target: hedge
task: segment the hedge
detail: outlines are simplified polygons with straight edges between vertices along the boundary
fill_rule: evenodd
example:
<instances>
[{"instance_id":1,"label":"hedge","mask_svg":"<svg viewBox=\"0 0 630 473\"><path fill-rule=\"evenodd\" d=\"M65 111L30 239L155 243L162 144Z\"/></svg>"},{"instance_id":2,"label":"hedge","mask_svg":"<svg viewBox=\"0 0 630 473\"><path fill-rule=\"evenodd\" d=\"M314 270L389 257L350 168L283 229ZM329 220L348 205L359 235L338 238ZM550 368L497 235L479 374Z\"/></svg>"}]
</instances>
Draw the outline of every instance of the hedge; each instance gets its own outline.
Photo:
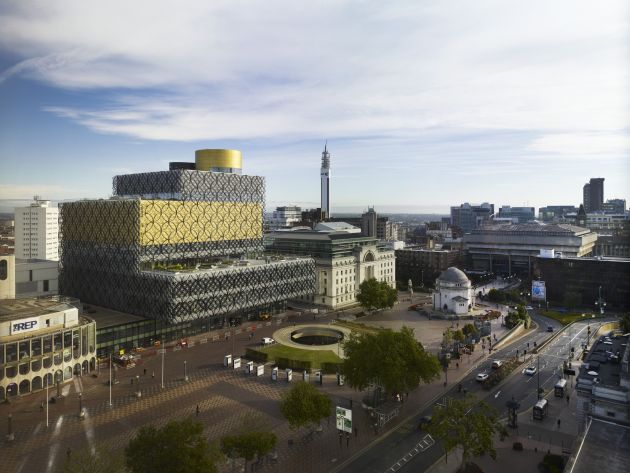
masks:
<instances>
[{"instance_id":1,"label":"hedge","mask_svg":"<svg viewBox=\"0 0 630 473\"><path fill-rule=\"evenodd\" d=\"M268 353L262 352L254 349L248 348L247 347L245 358L259 363L264 363L268 361Z\"/></svg>"},{"instance_id":2,"label":"hedge","mask_svg":"<svg viewBox=\"0 0 630 473\"><path fill-rule=\"evenodd\" d=\"M312 365L311 361L306 361L296 360L285 358L276 358L276 365L280 368L284 369L289 368L293 370L300 371L310 371Z\"/></svg>"}]
</instances>

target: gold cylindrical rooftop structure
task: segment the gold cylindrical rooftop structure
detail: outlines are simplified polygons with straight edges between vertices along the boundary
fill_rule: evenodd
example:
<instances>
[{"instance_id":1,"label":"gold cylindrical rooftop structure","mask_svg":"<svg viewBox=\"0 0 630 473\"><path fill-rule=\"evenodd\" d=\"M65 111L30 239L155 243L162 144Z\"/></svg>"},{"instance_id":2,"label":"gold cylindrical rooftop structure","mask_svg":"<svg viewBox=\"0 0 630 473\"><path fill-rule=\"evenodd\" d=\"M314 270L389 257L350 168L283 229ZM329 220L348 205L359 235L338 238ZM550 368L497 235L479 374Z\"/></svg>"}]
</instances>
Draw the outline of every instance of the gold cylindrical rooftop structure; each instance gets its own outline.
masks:
<instances>
[{"instance_id":1,"label":"gold cylindrical rooftop structure","mask_svg":"<svg viewBox=\"0 0 630 473\"><path fill-rule=\"evenodd\" d=\"M207 171L230 172L229 170L242 170L242 155L240 151L227 149L203 149L195 151L195 168L199 171Z\"/></svg>"}]
</instances>

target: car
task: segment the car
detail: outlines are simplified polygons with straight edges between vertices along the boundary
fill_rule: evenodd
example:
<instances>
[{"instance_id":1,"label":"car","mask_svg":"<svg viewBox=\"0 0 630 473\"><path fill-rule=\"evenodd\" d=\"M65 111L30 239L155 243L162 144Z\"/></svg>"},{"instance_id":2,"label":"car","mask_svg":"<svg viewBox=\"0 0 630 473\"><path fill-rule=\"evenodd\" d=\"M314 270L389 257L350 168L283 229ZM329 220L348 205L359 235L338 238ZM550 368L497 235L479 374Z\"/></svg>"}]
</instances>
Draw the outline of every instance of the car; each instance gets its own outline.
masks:
<instances>
[{"instance_id":1,"label":"car","mask_svg":"<svg viewBox=\"0 0 630 473\"><path fill-rule=\"evenodd\" d=\"M501 360L494 360L491 365L492 369L497 369L501 367L503 363Z\"/></svg>"},{"instance_id":2,"label":"car","mask_svg":"<svg viewBox=\"0 0 630 473\"><path fill-rule=\"evenodd\" d=\"M261 341L261 343L263 346L270 345L275 343L275 341L273 338L267 337L263 337Z\"/></svg>"},{"instance_id":3,"label":"car","mask_svg":"<svg viewBox=\"0 0 630 473\"><path fill-rule=\"evenodd\" d=\"M426 416L424 416L419 420L418 425L418 430L422 430L431 423L432 416L428 415Z\"/></svg>"},{"instance_id":4,"label":"car","mask_svg":"<svg viewBox=\"0 0 630 473\"><path fill-rule=\"evenodd\" d=\"M478 373L476 377L476 381L481 382L485 381L489 376L488 374L484 372L485 373Z\"/></svg>"},{"instance_id":5,"label":"car","mask_svg":"<svg viewBox=\"0 0 630 473\"><path fill-rule=\"evenodd\" d=\"M537 368L533 366L528 366L530 367L525 368L523 372L525 374L531 376L537 373Z\"/></svg>"},{"instance_id":6,"label":"car","mask_svg":"<svg viewBox=\"0 0 630 473\"><path fill-rule=\"evenodd\" d=\"M530 305L529 305L524 308L527 310L533 310L533 307Z\"/></svg>"},{"instance_id":7,"label":"car","mask_svg":"<svg viewBox=\"0 0 630 473\"><path fill-rule=\"evenodd\" d=\"M549 325L548 327L547 325L547 332L552 332L554 331L553 326Z\"/></svg>"}]
</instances>

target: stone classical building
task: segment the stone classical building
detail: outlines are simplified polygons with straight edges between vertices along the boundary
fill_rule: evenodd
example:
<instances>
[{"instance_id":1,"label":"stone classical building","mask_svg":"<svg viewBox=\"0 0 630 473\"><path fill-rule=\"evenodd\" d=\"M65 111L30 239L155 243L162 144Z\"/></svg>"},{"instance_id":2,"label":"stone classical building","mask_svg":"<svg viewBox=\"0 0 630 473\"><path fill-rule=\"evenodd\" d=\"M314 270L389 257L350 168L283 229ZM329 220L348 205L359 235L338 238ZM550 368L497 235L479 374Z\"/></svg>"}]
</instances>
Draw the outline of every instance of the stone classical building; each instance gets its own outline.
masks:
<instances>
[{"instance_id":1,"label":"stone classical building","mask_svg":"<svg viewBox=\"0 0 630 473\"><path fill-rule=\"evenodd\" d=\"M346 231L335 231L323 230L328 225L337 225L340 229L348 225L338 222L319 226L314 230L298 229L272 232L268 237L268 250L284 255L309 256L315 259L316 285L315 296L305 298L311 302L331 308L343 307L355 304L359 286L364 280L374 278L388 283L391 287L395 287L395 258L393 250L389 250L377 238L364 236Z\"/></svg>"},{"instance_id":2,"label":"stone classical building","mask_svg":"<svg viewBox=\"0 0 630 473\"><path fill-rule=\"evenodd\" d=\"M433 309L453 313L457 315L464 315L474 308L475 299L474 292L470 281L462 270L454 267L450 267L443 272L437 279L435 285L435 291L433 294Z\"/></svg>"},{"instance_id":3,"label":"stone classical building","mask_svg":"<svg viewBox=\"0 0 630 473\"><path fill-rule=\"evenodd\" d=\"M482 228L475 229L469 234L464 235L463 241L467 255L466 268L479 271L485 271L503 275L517 274L526 277L531 276L534 259L540 254L540 250L554 249L556 255L577 257L588 256L592 254L598 235L589 229L566 224L524 223L526 224L512 224L488 225Z\"/></svg>"}]
</instances>

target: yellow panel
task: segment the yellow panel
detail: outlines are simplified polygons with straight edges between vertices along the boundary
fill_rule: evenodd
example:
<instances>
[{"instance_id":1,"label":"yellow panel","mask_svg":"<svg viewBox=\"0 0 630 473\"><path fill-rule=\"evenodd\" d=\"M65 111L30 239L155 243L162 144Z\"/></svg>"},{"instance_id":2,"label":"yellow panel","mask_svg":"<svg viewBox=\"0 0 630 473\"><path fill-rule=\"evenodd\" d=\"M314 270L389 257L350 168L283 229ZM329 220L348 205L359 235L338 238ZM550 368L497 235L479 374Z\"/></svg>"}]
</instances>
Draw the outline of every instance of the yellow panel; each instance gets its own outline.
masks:
<instances>
[{"instance_id":1,"label":"yellow panel","mask_svg":"<svg viewBox=\"0 0 630 473\"><path fill-rule=\"evenodd\" d=\"M93 201L78 201L62 205L61 222L61 231L64 239L71 241L85 241L103 244L120 245L133 245L139 242L139 210L138 201L133 200L107 201L91 200Z\"/></svg>"},{"instance_id":2,"label":"yellow panel","mask_svg":"<svg viewBox=\"0 0 630 473\"><path fill-rule=\"evenodd\" d=\"M250 239L257 239L262 238L262 205L257 203L223 202L146 200L142 200L140 214L140 242L141 246L192 243L196 242Z\"/></svg>"},{"instance_id":3,"label":"yellow panel","mask_svg":"<svg viewBox=\"0 0 630 473\"><path fill-rule=\"evenodd\" d=\"M242 169L242 157L241 152L237 150L221 149L204 149L195 151L195 164L196 170L203 171L208 171L214 168L231 168Z\"/></svg>"}]
</instances>

